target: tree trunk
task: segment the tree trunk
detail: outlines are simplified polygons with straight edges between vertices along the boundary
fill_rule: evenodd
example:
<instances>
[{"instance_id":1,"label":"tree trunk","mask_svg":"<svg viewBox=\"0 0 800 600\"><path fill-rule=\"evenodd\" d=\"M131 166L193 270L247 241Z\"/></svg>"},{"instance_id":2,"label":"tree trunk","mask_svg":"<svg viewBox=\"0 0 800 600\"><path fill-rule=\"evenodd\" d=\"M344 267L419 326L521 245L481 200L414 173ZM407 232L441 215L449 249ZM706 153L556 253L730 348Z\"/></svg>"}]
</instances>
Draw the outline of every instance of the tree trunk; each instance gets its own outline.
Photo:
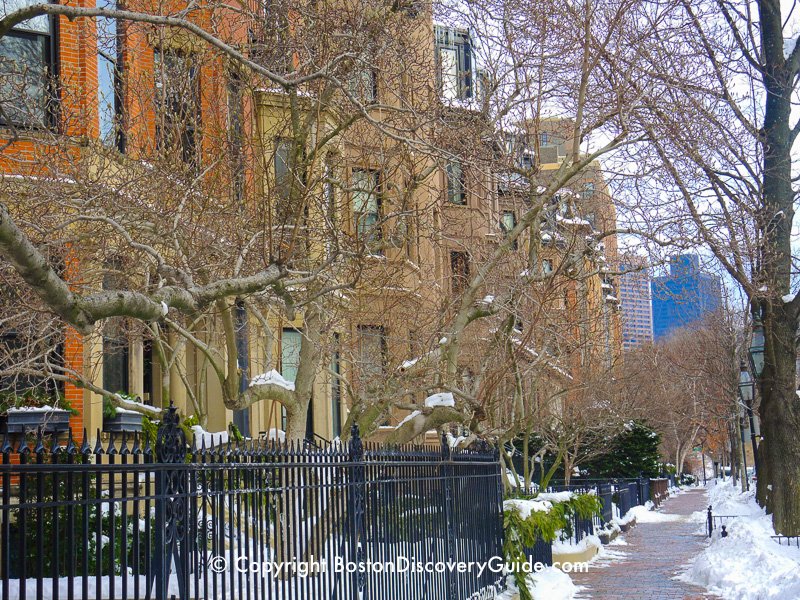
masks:
<instances>
[{"instance_id":1,"label":"tree trunk","mask_svg":"<svg viewBox=\"0 0 800 600\"><path fill-rule=\"evenodd\" d=\"M767 342L765 369L760 381L761 401L759 412L763 440L759 448L761 470L758 475L758 497L764 501L768 512L772 513L775 532L785 535L800 535L800 439L797 434L800 429L800 401L795 388L794 321L787 318L782 320L773 319L770 327L771 333Z\"/></svg>"},{"instance_id":2,"label":"tree trunk","mask_svg":"<svg viewBox=\"0 0 800 600\"><path fill-rule=\"evenodd\" d=\"M797 75L796 56L794 51L788 61L784 55L784 21L779 0L760 0L758 4L761 45L764 55L763 82L766 92L763 131L763 211L758 225L763 239L759 273L769 292L767 299L751 299L753 314L761 318L765 331L765 367L760 379L762 434L765 439L765 461L768 465L760 495L765 498L767 511L772 513L775 532L787 535L800 535L800 440L796 437L800 420L800 401L796 393L795 341L797 330L798 298L791 302L783 302L782 296L789 293L792 279L792 230L795 196L792 186L792 149L795 140L790 126L794 83Z\"/></svg>"},{"instance_id":3,"label":"tree trunk","mask_svg":"<svg viewBox=\"0 0 800 600\"><path fill-rule=\"evenodd\" d=\"M745 492L747 488L747 475L745 455L745 450L742 441L742 436L741 421L738 417L734 417L735 421L734 432L735 451L738 465L737 469L739 476L740 485L742 492Z\"/></svg>"}]
</instances>

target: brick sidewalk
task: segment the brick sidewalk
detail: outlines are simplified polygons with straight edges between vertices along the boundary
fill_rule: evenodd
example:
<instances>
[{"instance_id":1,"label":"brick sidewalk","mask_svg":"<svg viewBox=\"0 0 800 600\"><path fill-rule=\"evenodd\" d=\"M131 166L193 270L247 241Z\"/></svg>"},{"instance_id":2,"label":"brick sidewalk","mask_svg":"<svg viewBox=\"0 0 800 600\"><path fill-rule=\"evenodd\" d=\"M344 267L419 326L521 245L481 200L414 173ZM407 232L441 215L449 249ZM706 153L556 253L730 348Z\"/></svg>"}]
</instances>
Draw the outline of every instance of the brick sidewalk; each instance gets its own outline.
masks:
<instances>
[{"instance_id":1,"label":"brick sidewalk","mask_svg":"<svg viewBox=\"0 0 800 600\"><path fill-rule=\"evenodd\" d=\"M707 500L705 490L696 489L666 500L662 508L662 512L684 516L680 520L656 523L640 523L623 536L628 545L610 546L610 550L626 556L597 566L590 564L588 573L570 574L575 584L584 588L577 597L581 599L604 600L693 600L715 597L704 593L703 589L672 579L676 574L680 573L689 560L701 550L705 539L702 535L696 533L701 525L687 521L692 512L706 508Z\"/></svg>"}]
</instances>

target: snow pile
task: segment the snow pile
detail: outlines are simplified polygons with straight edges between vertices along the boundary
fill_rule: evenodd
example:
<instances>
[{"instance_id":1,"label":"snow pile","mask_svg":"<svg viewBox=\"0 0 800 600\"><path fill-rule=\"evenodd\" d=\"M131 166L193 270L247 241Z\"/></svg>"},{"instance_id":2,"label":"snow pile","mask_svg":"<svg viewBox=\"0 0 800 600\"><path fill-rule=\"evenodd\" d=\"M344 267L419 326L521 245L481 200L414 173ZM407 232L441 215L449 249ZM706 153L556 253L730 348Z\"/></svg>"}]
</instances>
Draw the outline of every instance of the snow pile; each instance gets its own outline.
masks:
<instances>
[{"instance_id":1,"label":"snow pile","mask_svg":"<svg viewBox=\"0 0 800 600\"><path fill-rule=\"evenodd\" d=\"M517 511L523 520L527 519L532 512L549 512L552 507L551 501L535 499L534 500L518 499L509 499L504 501L503 506L503 511L506 512L513 510Z\"/></svg>"},{"instance_id":2,"label":"snow pile","mask_svg":"<svg viewBox=\"0 0 800 600\"><path fill-rule=\"evenodd\" d=\"M602 541L595 535L590 535L582 538L576 545L571 538L564 541L558 540L554 541L552 545L552 550L553 554L569 554L586 551L590 547L594 547L598 549L602 548Z\"/></svg>"},{"instance_id":3,"label":"snow pile","mask_svg":"<svg viewBox=\"0 0 800 600\"><path fill-rule=\"evenodd\" d=\"M637 523L660 523L665 522L686 520L687 517L675 514L668 514L652 510L652 503L648 502L645 506L636 506L630 509L627 516L631 516L636 519Z\"/></svg>"},{"instance_id":4,"label":"snow pile","mask_svg":"<svg viewBox=\"0 0 800 600\"><path fill-rule=\"evenodd\" d=\"M444 393L440 393L434 394L426 398L424 402L425 407L434 408L432 407L442 406L451 407L455 406L455 401L452 393L446 392Z\"/></svg>"},{"instance_id":5,"label":"snow pile","mask_svg":"<svg viewBox=\"0 0 800 600\"><path fill-rule=\"evenodd\" d=\"M562 491L560 492L547 492L538 494L536 498L538 500L546 500L554 503L567 502L572 499L573 493L569 491Z\"/></svg>"},{"instance_id":6,"label":"snow pile","mask_svg":"<svg viewBox=\"0 0 800 600\"><path fill-rule=\"evenodd\" d=\"M223 444L227 444L229 440L229 435L228 431L210 432L205 431L201 425L193 425L191 429L194 435L194 443L196 449L201 449L204 445L207 449Z\"/></svg>"},{"instance_id":7,"label":"snow pile","mask_svg":"<svg viewBox=\"0 0 800 600\"><path fill-rule=\"evenodd\" d=\"M527 587L535 599L558 600L573 600L581 589L573 583L569 575L554 567L546 567L527 576ZM512 600L518 597L519 590L510 575L507 579L508 589L495 598L498 600Z\"/></svg>"},{"instance_id":8,"label":"snow pile","mask_svg":"<svg viewBox=\"0 0 800 600\"><path fill-rule=\"evenodd\" d=\"M278 441L283 442L286 440L286 436L285 431L275 428L270 428L267 434L267 439L271 441ZM341 441L337 436L334 441L338 440Z\"/></svg>"},{"instance_id":9,"label":"snow pile","mask_svg":"<svg viewBox=\"0 0 800 600\"><path fill-rule=\"evenodd\" d=\"M47 412L58 410L53 407L49 405L44 405L39 407L33 406L15 407L7 409L7 413L28 412L30 413Z\"/></svg>"},{"instance_id":10,"label":"snow pile","mask_svg":"<svg viewBox=\"0 0 800 600\"><path fill-rule=\"evenodd\" d=\"M295 391L295 384L287 380L275 370L255 376L250 382L250 387L258 385L268 385L270 384L278 386L290 391Z\"/></svg>"},{"instance_id":11,"label":"snow pile","mask_svg":"<svg viewBox=\"0 0 800 600\"><path fill-rule=\"evenodd\" d=\"M548 567L536 573L531 574L528 578L528 587L535 599L560 600L573 600L579 589L572 581L569 575L554 567Z\"/></svg>"},{"instance_id":12,"label":"snow pile","mask_svg":"<svg viewBox=\"0 0 800 600\"><path fill-rule=\"evenodd\" d=\"M756 504L753 491L742 494L731 482L724 482L710 489L709 495L713 513L745 516L729 519L725 524L729 536L722 538L716 530L710 545L692 561L687 570L680 578L685 581L706 587L711 592L727 600L781 600L800 597L800 549L781 545L771 538L774 533L770 517ZM692 518L699 522L705 518L705 511L699 511Z\"/></svg>"}]
</instances>

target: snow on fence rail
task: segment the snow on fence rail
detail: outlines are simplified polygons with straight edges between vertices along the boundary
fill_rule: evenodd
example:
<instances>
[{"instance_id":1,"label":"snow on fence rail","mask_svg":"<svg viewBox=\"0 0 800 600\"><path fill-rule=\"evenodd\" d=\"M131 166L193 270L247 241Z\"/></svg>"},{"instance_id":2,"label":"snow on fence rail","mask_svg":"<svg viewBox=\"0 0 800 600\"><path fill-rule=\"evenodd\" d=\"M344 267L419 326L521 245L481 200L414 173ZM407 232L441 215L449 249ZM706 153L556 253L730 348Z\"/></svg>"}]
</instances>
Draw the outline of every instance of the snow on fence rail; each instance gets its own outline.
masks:
<instances>
[{"instance_id":1,"label":"snow on fence rail","mask_svg":"<svg viewBox=\"0 0 800 600\"><path fill-rule=\"evenodd\" d=\"M155 442L124 434L110 438L108 445L81 443L51 441L48 448L40 433L32 448L26 439L13 448L7 437L0 448L0 600L36 598L117 599L201 599L258 598L267 600L324 599L459 600L503 585L501 573L437 572L380 568L374 566L464 561L486 561L502 554L502 500L498 453L489 447L461 451L440 446L385 447L362 442L355 428L349 441L321 447L263 439L212 445L205 440L190 444L181 429L175 407L169 407Z\"/></svg>"}]
</instances>

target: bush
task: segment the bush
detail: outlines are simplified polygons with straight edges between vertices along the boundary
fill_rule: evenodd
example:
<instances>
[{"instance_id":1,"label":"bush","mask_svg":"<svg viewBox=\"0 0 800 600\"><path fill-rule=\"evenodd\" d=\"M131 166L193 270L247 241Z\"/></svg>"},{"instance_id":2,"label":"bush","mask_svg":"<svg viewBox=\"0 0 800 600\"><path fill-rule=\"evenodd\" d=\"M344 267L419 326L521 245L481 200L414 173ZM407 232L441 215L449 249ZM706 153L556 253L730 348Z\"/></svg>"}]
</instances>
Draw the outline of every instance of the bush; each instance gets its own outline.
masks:
<instances>
[{"instance_id":1,"label":"bush","mask_svg":"<svg viewBox=\"0 0 800 600\"><path fill-rule=\"evenodd\" d=\"M77 575L86 568L91 575L97 574L98 566L102 575L121 574L121 557L126 554L128 568L137 567L142 574L150 558L144 532L146 525L144 515L128 515L124 528L120 503L114 503L113 519L108 503L100 504L99 515L96 492L96 476L92 475L88 481L89 495L84 497L83 490L84 480L77 475L74 480L74 493L71 506L20 509L15 507L10 510L10 578L21 577L23 561L27 578L35 576L40 562L43 576L50 577L56 568L59 576L67 576L70 571L68 542L70 524L72 527L72 567ZM54 497L52 479L48 476L44 485L44 492L40 499L37 492L37 475L26 475L27 502L44 502L65 501L63 490ZM138 553L134 554L134 526L140 529ZM155 534L152 502L149 523L151 542ZM88 527L89 535L88 542L84 543L84 518ZM36 552L40 540L44 541L42 555ZM57 554L51 539L60 541ZM127 536L125 548L121 547L125 529ZM24 559L21 555L23 540L26 548ZM109 546L113 531L114 547ZM89 506L78 505L85 499ZM101 498L107 496L107 492L101 490ZM60 488L64 489L62 477ZM98 550L98 528L100 542ZM140 509L145 508L142 501Z\"/></svg>"},{"instance_id":2,"label":"bush","mask_svg":"<svg viewBox=\"0 0 800 600\"><path fill-rule=\"evenodd\" d=\"M574 494L569 501L554 503L549 511L533 511L524 520L517 509L504 510L504 540L503 549L507 564L518 565L527 561L526 548L533 548L538 538L548 542L554 542L560 530L567 536L572 536L572 516L576 515L583 519L590 519L602 513L602 502L595 494ZM515 581L520 591L520 600L534 600L526 585L526 574L520 569L514 569Z\"/></svg>"}]
</instances>

